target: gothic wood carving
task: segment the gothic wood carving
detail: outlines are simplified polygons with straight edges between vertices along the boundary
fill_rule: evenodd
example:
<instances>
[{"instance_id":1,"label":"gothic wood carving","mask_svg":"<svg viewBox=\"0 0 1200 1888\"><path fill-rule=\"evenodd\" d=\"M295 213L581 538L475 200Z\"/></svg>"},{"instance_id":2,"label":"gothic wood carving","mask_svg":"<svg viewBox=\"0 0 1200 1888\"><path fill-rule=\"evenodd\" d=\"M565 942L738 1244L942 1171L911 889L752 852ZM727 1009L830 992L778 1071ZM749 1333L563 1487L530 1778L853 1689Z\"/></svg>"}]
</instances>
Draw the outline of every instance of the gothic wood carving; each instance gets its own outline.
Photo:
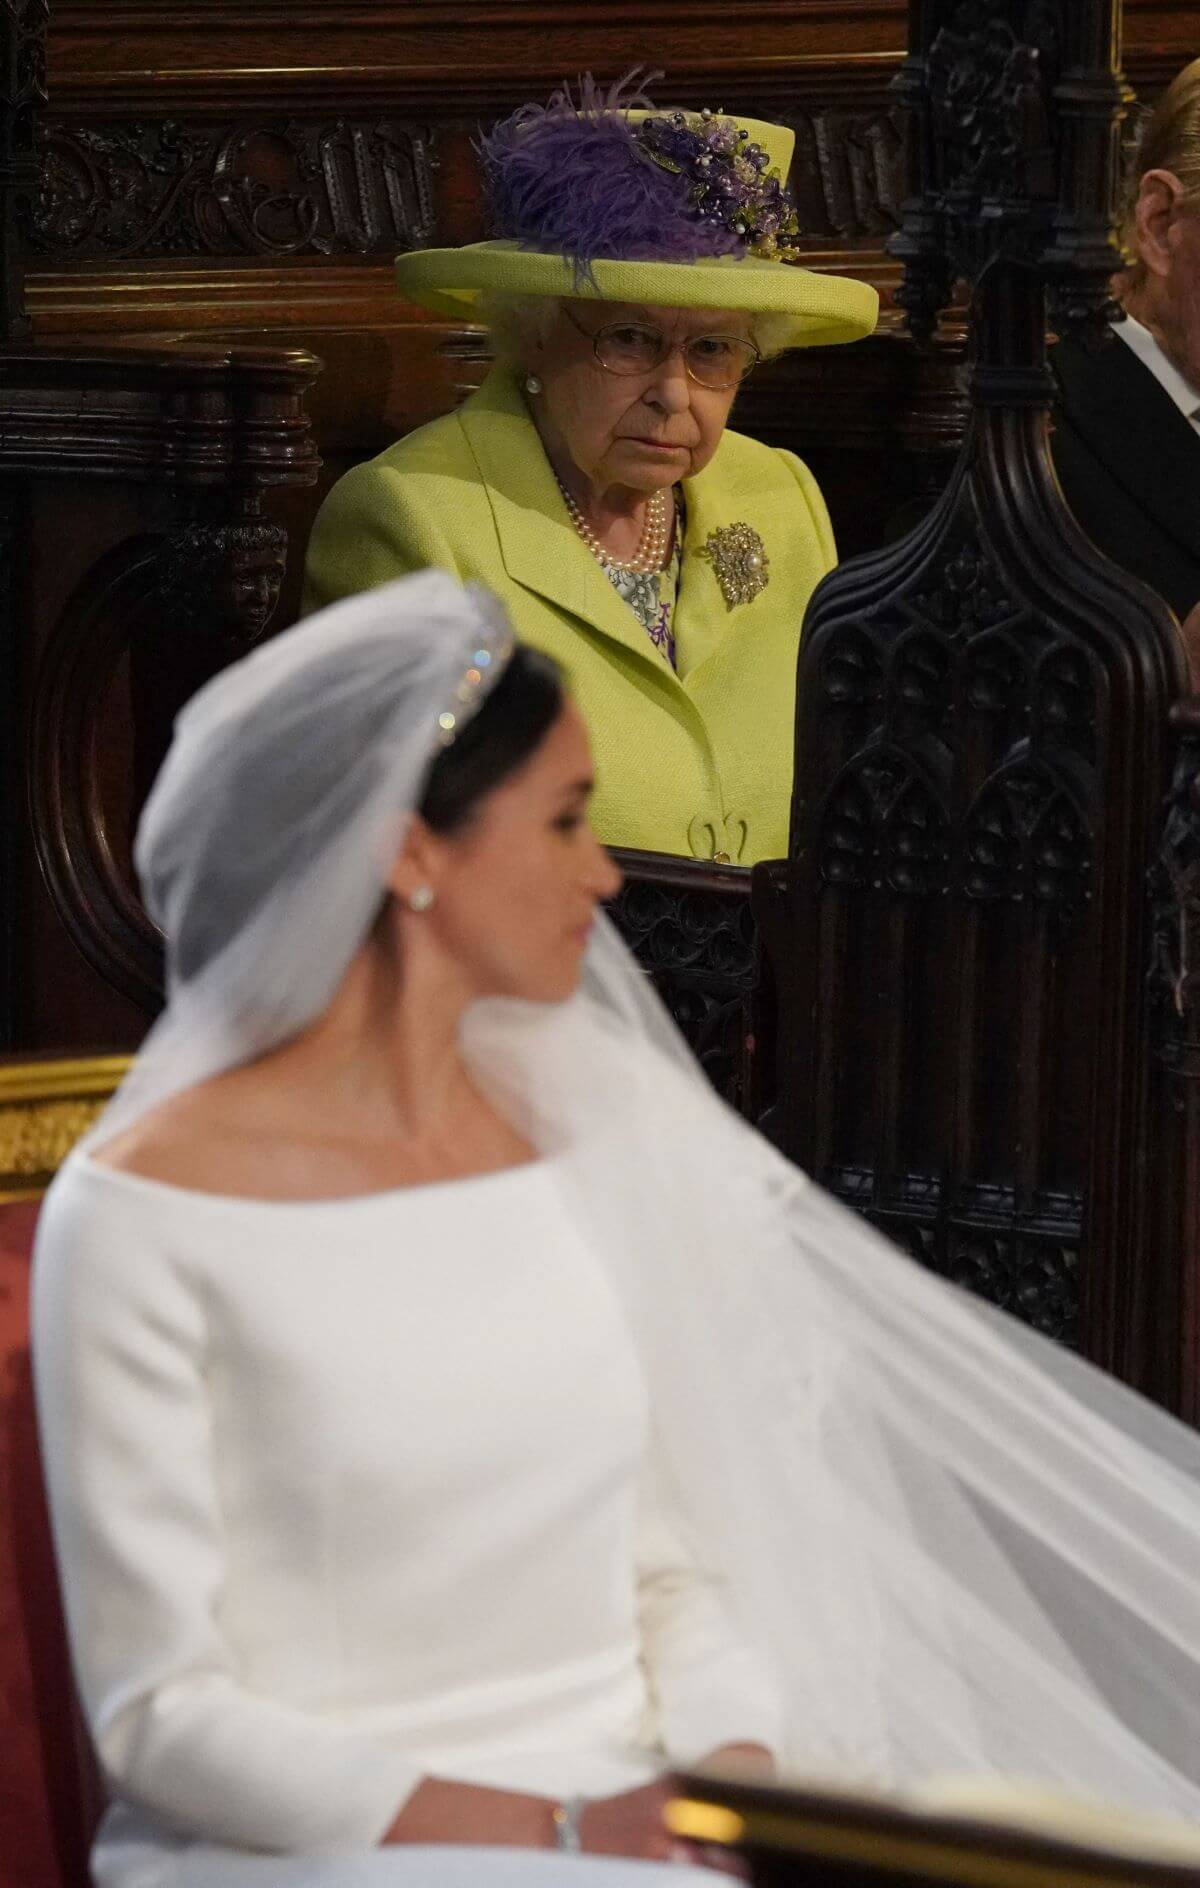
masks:
<instances>
[{"instance_id":1,"label":"gothic wood carving","mask_svg":"<svg viewBox=\"0 0 1200 1888\"><path fill-rule=\"evenodd\" d=\"M150 117L134 120L50 118L41 129L39 188L25 219L34 252L56 259L189 254L283 256L350 254L387 255L434 241L436 141L431 128L394 119L278 120L245 118L220 124ZM808 238L862 242L888 235L899 225L905 193L906 149L902 116L894 106L865 109L830 108L785 114L797 137L793 179L803 232Z\"/></svg>"},{"instance_id":2,"label":"gothic wood carving","mask_svg":"<svg viewBox=\"0 0 1200 1888\"><path fill-rule=\"evenodd\" d=\"M612 917L719 1093L741 1112L750 1112L754 1092L753 1069L760 954L750 905L750 874L742 868L704 865L662 854L617 851L614 855L626 883L610 908Z\"/></svg>"},{"instance_id":3,"label":"gothic wood carving","mask_svg":"<svg viewBox=\"0 0 1200 1888\"><path fill-rule=\"evenodd\" d=\"M19 339L28 332L22 288L23 275L17 223L23 207L37 186L39 162L38 138L39 116L46 103L45 40L49 19L49 0L0 0L0 343Z\"/></svg>"},{"instance_id":4,"label":"gothic wood carving","mask_svg":"<svg viewBox=\"0 0 1200 1888\"><path fill-rule=\"evenodd\" d=\"M50 121L41 135L40 187L27 215L27 237L34 252L59 260L95 257L385 255L430 243L434 229L432 138L429 130L391 118L361 119L202 122L147 118L134 121Z\"/></svg>"},{"instance_id":5,"label":"gothic wood carving","mask_svg":"<svg viewBox=\"0 0 1200 1888\"><path fill-rule=\"evenodd\" d=\"M1089 0L1077 8L1059 0L914 0L909 54L893 86L908 111L910 172L914 189L889 248L904 263L905 279L896 296L918 338L929 338L958 278L974 281L1003 263L1034 268L1049 291L1051 310L1072 325L1099 329L1111 308L1109 282L1119 256L1111 234L1112 199L1120 156L1121 123L1134 95L1110 62L1114 38L1105 36ZM1070 195L1059 197L1057 183L1069 167Z\"/></svg>"},{"instance_id":6,"label":"gothic wood carving","mask_svg":"<svg viewBox=\"0 0 1200 1888\"><path fill-rule=\"evenodd\" d=\"M286 570L287 534L283 527L260 519L230 523L191 523L168 533L159 548L158 593L165 619L192 632L200 632L225 645L231 658L248 652L265 634L277 607Z\"/></svg>"},{"instance_id":7,"label":"gothic wood carving","mask_svg":"<svg viewBox=\"0 0 1200 1888\"><path fill-rule=\"evenodd\" d=\"M876 243L898 227L906 191L907 151L903 115L893 105L864 108L830 106L802 112L786 111L780 117L794 129L796 145L792 179L802 231L807 238L862 244Z\"/></svg>"},{"instance_id":8,"label":"gothic wood carving","mask_svg":"<svg viewBox=\"0 0 1200 1888\"><path fill-rule=\"evenodd\" d=\"M1156 1269L1146 1287L1178 1307L1178 1359L1168 1346L1164 1368L1177 1367L1181 1412L1193 1423L1200 1421L1200 1165L1200 703L1193 699L1174 711L1175 750L1170 785L1162 806L1157 843L1150 874L1151 934L1148 975L1151 1045L1158 1069Z\"/></svg>"},{"instance_id":9,"label":"gothic wood carving","mask_svg":"<svg viewBox=\"0 0 1200 1888\"><path fill-rule=\"evenodd\" d=\"M1171 1401L1181 1394L1170 1352L1176 1307L1162 1284L1147 1175L1154 1137L1147 1068L1144 890L1171 758L1166 718L1186 676L1177 629L1158 599L1099 560L1063 508L1046 453L1045 300L1093 331L1104 318L1115 255L1108 222L1125 85L1110 65L1111 0L918 0L899 91L910 110L912 187L896 242L912 328L927 337L960 277L974 288L972 420L950 484L928 518L887 551L842 565L815 594L801 644L791 856L787 872L756 872L755 905L779 989L779 1099L770 1126L787 1151L923 1261Z\"/></svg>"}]
</instances>

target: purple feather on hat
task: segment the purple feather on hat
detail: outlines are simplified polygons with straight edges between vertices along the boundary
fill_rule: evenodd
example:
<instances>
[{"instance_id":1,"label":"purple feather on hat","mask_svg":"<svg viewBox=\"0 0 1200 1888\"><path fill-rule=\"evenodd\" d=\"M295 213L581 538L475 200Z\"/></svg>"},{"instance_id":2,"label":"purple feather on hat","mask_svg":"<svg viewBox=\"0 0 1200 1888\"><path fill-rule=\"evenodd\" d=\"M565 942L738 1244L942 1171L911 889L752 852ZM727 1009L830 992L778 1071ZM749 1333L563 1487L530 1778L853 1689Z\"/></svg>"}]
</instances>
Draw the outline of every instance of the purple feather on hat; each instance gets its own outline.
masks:
<instances>
[{"instance_id":1,"label":"purple feather on hat","mask_svg":"<svg viewBox=\"0 0 1200 1888\"><path fill-rule=\"evenodd\" d=\"M626 115L630 109L655 110L640 84L641 68L602 92L589 74L580 81L578 103L565 86L543 107L527 104L495 127L479 144L494 236L518 241L524 247L566 255L573 262L577 278L588 276L593 262L603 259L686 261L745 253L745 243L726 224L698 213L689 177L654 161L635 134ZM663 75L644 75L648 83Z\"/></svg>"}]
</instances>

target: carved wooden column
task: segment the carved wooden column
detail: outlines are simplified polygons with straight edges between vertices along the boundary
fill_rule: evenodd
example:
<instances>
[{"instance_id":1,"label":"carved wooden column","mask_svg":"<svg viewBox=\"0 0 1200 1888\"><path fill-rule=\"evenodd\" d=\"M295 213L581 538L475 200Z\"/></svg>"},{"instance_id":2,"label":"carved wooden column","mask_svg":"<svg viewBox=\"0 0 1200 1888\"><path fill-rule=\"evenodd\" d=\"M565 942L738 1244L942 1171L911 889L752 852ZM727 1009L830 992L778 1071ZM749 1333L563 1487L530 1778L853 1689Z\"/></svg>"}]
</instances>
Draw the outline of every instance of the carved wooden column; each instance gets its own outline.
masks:
<instances>
[{"instance_id":1,"label":"carved wooden column","mask_svg":"<svg viewBox=\"0 0 1200 1888\"><path fill-rule=\"evenodd\" d=\"M22 338L29 330L25 314L18 224L37 188L39 170L38 134L40 110L45 104L45 37L49 14L48 0L0 0L0 343Z\"/></svg>"},{"instance_id":2,"label":"carved wooden column","mask_svg":"<svg viewBox=\"0 0 1200 1888\"><path fill-rule=\"evenodd\" d=\"M27 335L19 230L20 217L36 190L38 171L37 140L40 108L45 104L45 36L48 19L48 0L0 0L0 347ZM0 739L0 1051L11 1044L16 946L16 888L19 804L22 781L18 743L10 736ZM21 584L20 527L23 495L15 488L0 487L0 712L6 733L9 725L4 705L13 702L19 684L20 658L18 623Z\"/></svg>"},{"instance_id":3,"label":"carved wooden column","mask_svg":"<svg viewBox=\"0 0 1200 1888\"><path fill-rule=\"evenodd\" d=\"M1163 1398L1178 1403L1178 1248L1165 1249L1154 1205L1155 1106L1146 982L1151 951L1146 887L1171 760L1168 714L1186 688L1182 645L1166 606L1100 558L1065 511L1047 456L1046 310L1104 345L1109 277L1119 258L1108 233L1126 91L1116 68L1114 0L918 0L899 90L910 111L912 189L895 247L907 266L903 297L914 332L928 337L957 279L972 287L972 422L948 490L928 520L892 549L841 567L813 598L801 647L791 865L759 872L756 901L779 984L781 1098L772 1127L786 1150L933 1268L976 1289Z\"/></svg>"},{"instance_id":4,"label":"carved wooden column","mask_svg":"<svg viewBox=\"0 0 1200 1888\"><path fill-rule=\"evenodd\" d=\"M1157 1114L1152 1181L1155 1232L1164 1290L1177 1309L1174 1324L1164 1322L1159 1334L1162 1372L1179 1384L1179 1410L1193 1423L1200 1421L1200 699L1180 703L1171 716L1176 742L1170 787L1163 805L1156 854L1151 870L1152 930L1149 976L1151 1046L1155 1061Z\"/></svg>"}]
</instances>

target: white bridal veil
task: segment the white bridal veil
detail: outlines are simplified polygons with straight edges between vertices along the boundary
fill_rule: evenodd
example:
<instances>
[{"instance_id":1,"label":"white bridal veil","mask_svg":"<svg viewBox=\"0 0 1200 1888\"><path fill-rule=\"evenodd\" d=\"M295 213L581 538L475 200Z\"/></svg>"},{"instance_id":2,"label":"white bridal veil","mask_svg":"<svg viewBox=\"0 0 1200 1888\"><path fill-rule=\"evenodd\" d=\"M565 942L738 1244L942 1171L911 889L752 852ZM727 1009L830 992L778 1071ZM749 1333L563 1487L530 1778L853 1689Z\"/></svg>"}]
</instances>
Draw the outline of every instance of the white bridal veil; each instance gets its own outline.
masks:
<instances>
[{"instance_id":1,"label":"white bridal veil","mask_svg":"<svg viewBox=\"0 0 1200 1888\"><path fill-rule=\"evenodd\" d=\"M482 1003L468 1016L463 1042L481 1081L549 1153L611 1272L644 1358L658 1440L682 1525L787 1684L793 1766L824 1779L899 1785L936 1774L1009 1776L1140 1809L1200 1814L1200 1439L1097 1372L921 1270L823 1195L715 1099L614 930L600 926L579 996L561 1007ZM137 860L148 904L168 936L169 1001L132 1073L87 1142L103 1142L169 1094L263 1051L320 1015L373 918L382 881L445 733L480 700L505 661L507 626L494 601L427 572L335 606L223 673L185 709L138 835Z\"/></svg>"}]
</instances>

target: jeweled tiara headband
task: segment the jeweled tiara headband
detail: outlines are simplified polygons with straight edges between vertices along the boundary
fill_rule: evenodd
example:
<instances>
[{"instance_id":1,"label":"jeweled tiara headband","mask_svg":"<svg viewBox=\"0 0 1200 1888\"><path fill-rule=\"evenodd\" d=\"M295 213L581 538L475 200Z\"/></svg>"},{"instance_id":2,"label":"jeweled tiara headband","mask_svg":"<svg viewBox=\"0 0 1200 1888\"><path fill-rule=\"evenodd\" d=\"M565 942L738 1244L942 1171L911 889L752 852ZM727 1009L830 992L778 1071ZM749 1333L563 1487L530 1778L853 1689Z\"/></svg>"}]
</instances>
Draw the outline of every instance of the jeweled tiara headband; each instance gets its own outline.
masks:
<instances>
[{"instance_id":1,"label":"jeweled tiara headband","mask_svg":"<svg viewBox=\"0 0 1200 1888\"><path fill-rule=\"evenodd\" d=\"M516 640L506 612L496 598L482 586L469 584L465 587L480 616L474 648L458 682L452 699L437 715L437 742L442 749L449 748L477 714L507 668L516 648Z\"/></svg>"}]
</instances>

